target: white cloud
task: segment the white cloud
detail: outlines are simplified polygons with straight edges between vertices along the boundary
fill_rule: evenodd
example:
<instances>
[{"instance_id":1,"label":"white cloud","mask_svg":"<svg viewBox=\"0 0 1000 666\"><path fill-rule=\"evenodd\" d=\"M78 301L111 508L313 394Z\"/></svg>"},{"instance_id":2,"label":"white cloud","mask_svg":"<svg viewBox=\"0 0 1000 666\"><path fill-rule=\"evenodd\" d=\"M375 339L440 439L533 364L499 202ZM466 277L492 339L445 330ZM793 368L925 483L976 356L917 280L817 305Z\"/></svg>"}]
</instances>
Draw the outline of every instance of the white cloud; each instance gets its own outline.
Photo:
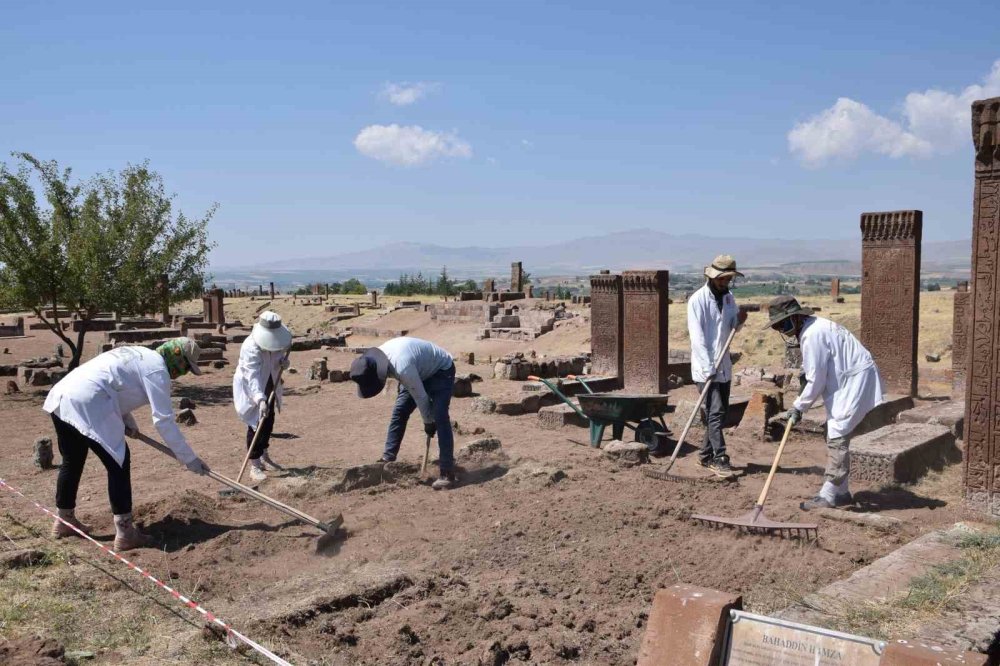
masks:
<instances>
[{"instance_id":1,"label":"white cloud","mask_svg":"<svg viewBox=\"0 0 1000 666\"><path fill-rule=\"evenodd\" d=\"M414 166L429 163L443 157L469 158L472 154L472 146L454 133L426 130L419 126L372 125L362 129L354 139L354 146L363 155L390 164L402 166Z\"/></svg>"},{"instance_id":2,"label":"white cloud","mask_svg":"<svg viewBox=\"0 0 1000 666\"><path fill-rule=\"evenodd\" d=\"M529 150L534 148L535 146L534 142L531 141L526 139L521 139L521 143L523 147L529 149Z\"/></svg>"},{"instance_id":3,"label":"white cloud","mask_svg":"<svg viewBox=\"0 0 1000 666\"><path fill-rule=\"evenodd\" d=\"M422 99L432 92L439 88L439 84L435 83L421 82L404 82L398 83L388 82L383 85L380 96L396 106L406 106L411 105Z\"/></svg>"},{"instance_id":4,"label":"white cloud","mask_svg":"<svg viewBox=\"0 0 1000 666\"><path fill-rule=\"evenodd\" d=\"M839 98L833 106L798 124L788 134L789 151L808 167L817 167L836 159L848 160L857 158L866 152L894 157L923 157L955 150L969 140L970 107L973 100L1000 95L1000 60L996 60L981 85L972 85L955 94L935 89L909 93L903 102L901 119L897 121L878 114L863 103L847 98Z\"/></svg>"}]
</instances>

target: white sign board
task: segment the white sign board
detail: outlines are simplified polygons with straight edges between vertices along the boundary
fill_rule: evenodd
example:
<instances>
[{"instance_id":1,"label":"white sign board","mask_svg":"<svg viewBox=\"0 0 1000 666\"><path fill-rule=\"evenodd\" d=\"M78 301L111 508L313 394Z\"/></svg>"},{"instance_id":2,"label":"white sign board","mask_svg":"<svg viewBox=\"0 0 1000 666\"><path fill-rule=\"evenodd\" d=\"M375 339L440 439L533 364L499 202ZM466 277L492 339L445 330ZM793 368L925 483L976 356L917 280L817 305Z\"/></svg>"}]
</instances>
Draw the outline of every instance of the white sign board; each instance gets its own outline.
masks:
<instances>
[{"instance_id":1,"label":"white sign board","mask_svg":"<svg viewBox=\"0 0 1000 666\"><path fill-rule=\"evenodd\" d=\"M820 628L733 610L731 614L725 649L726 666L878 666L885 643L875 640Z\"/></svg>"}]
</instances>

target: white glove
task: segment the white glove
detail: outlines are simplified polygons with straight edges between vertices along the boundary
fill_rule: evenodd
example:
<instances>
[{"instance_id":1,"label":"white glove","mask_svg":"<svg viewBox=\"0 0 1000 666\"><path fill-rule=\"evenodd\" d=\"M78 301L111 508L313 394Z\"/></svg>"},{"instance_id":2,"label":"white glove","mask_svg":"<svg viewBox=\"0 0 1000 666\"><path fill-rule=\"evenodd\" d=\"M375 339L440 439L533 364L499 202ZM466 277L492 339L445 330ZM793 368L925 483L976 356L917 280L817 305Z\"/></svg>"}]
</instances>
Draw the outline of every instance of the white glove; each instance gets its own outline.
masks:
<instances>
[{"instance_id":1,"label":"white glove","mask_svg":"<svg viewBox=\"0 0 1000 666\"><path fill-rule=\"evenodd\" d=\"M195 459L185 465L188 470L199 475L206 475L211 469L201 459L196 457Z\"/></svg>"},{"instance_id":2,"label":"white glove","mask_svg":"<svg viewBox=\"0 0 1000 666\"><path fill-rule=\"evenodd\" d=\"M259 416L260 420L266 419L270 414L270 410L268 402L266 399L263 399L258 402Z\"/></svg>"}]
</instances>

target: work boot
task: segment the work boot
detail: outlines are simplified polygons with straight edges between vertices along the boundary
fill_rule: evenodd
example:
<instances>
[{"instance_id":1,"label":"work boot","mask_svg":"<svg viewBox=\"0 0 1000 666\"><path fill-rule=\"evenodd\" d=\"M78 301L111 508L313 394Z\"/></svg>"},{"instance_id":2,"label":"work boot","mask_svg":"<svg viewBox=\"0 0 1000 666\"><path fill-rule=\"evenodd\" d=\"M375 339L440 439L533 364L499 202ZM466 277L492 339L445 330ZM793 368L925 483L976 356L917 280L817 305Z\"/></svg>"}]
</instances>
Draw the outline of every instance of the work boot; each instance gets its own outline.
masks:
<instances>
[{"instance_id":1,"label":"work boot","mask_svg":"<svg viewBox=\"0 0 1000 666\"><path fill-rule=\"evenodd\" d=\"M442 472L437 480L433 481L432 488L435 490L446 490L453 489L457 484L457 478L454 472Z\"/></svg>"},{"instance_id":2,"label":"work boot","mask_svg":"<svg viewBox=\"0 0 1000 666\"><path fill-rule=\"evenodd\" d=\"M267 479L267 474L260 459L252 459L250 469L250 478L254 481L260 482Z\"/></svg>"},{"instance_id":3,"label":"work boot","mask_svg":"<svg viewBox=\"0 0 1000 666\"><path fill-rule=\"evenodd\" d=\"M274 462L269 456L268 452L266 450L262 455L260 459L262 464L262 467L266 470L268 467L276 471L280 471L284 470L284 467Z\"/></svg>"},{"instance_id":4,"label":"work boot","mask_svg":"<svg viewBox=\"0 0 1000 666\"><path fill-rule=\"evenodd\" d=\"M718 476L727 477L732 475L732 470L729 457L725 454L717 456L705 465Z\"/></svg>"},{"instance_id":5,"label":"work boot","mask_svg":"<svg viewBox=\"0 0 1000 666\"><path fill-rule=\"evenodd\" d=\"M122 552L142 547L148 545L150 541L149 537L141 532L135 525L133 521L132 513L125 514L115 514L114 519L116 531L116 535L113 548L116 552Z\"/></svg>"},{"instance_id":6,"label":"work boot","mask_svg":"<svg viewBox=\"0 0 1000 666\"><path fill-rule=\"evenodd\" d=\"M80 522L75 516L75 510L71 509L70 510L58 509L57 514L61 519L74 526L85 533L89 534L91 529L90 527ZM72 536L79 536L79 534L59 520L55 520L51 532L53 538L57 539Z\"/></svg>"},{"instance_id":7,"label":"work boot","mask_svg":"<svg viewBox=\"0 0 1000 666\"><path fill-rule=\"evenodd\" d=\"M377 463L385 464L386 463L395 462L396 458L388 456L387 454L383 454L378 460Z\"/></svg>"}]
</instances>

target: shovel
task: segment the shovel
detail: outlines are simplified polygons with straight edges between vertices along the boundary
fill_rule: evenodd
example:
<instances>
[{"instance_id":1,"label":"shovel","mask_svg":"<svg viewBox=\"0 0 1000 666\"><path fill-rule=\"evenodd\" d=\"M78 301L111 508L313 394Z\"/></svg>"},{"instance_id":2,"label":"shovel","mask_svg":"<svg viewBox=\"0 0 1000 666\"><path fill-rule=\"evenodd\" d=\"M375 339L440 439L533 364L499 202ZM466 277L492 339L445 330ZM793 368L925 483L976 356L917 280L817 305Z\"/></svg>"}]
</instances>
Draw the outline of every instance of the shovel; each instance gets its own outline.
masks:
<instances>
[{"instance_id":1,"label":"shovel","mask_svg":"<svg viewBox=\"0 0 1000 666\"><path fill-rule=\"evenodd\" d=\"M322 522L297 509L284 504L253 489L215 472L210 470L206 474L211 478L224 484L236 491L242 493L271 507L325 532L326 536L333 537L338 529L343 523L343 514L338 514L334 519L327 523ZM173 453L169 448L157 441L143 434L139 434L137 438L164 454L176 459Z\"/></svg>"},{"instance_id":2,"label":"shovel","mask_svg":"<svg viewBox=\"0 0 1000 666\"><path fill-rule=\"evenodd\" d=\"M743 516L736 518L728 518L699 514L690 515L693 520L709 527L734 527L739 530L754 534L761 534L786 538L801 537L818 539L818 525L803 523L786 523L773 521L767 518L763 511L763 507L782 454L794 424L790 420L787 425L763 489L755 505L751 511Z\"/></svg>"}]
</instances>

